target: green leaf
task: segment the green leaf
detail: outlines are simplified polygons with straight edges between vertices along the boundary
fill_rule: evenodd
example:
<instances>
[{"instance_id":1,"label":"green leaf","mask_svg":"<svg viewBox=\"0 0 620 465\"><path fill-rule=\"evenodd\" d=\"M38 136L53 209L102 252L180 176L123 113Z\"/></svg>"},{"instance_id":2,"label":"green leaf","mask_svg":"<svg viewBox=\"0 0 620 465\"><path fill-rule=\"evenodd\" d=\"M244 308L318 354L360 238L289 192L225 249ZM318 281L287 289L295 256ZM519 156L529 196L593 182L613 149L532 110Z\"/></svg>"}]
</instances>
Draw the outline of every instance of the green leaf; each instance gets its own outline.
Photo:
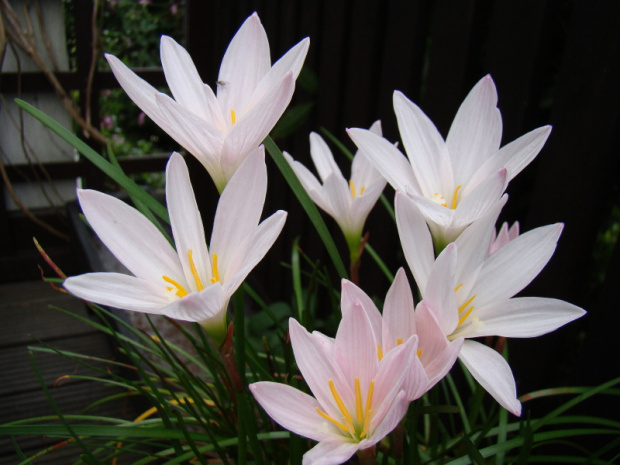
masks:
<instances>
[{"instance_id":1,"label":"green leaf","mask_svg":"<svg viewBox=\"0 0 620 465\"><path fill-rule=\"evenodd\" d=\"M35 107L20 99L14 99L17 105L55 133L73 147L102 171L116 182L127 191L129 195L134 197L143 203L165 222L169 224L170 222L166 208L128 177L119 169L106 160L98 153L72 133L50 117Z\"/></svg>"}]
</instances>

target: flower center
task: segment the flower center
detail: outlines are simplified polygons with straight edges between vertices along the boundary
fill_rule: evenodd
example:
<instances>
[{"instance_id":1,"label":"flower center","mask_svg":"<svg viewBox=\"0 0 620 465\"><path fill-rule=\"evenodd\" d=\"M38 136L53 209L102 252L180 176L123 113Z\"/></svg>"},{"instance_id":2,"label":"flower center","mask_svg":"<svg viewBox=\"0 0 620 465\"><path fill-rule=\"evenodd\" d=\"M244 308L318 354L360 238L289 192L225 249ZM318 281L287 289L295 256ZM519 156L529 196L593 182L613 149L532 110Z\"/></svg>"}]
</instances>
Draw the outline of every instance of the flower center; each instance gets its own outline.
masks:
<instances>
[{"instance_id":1,"label":"flower center","mask_svg":"<svg viewBox=\"0 0 620 465\"><path fill-rule=\"evenodd\" d=\"M462 304L460 306L458 309L459 320L457 326L451 335L447 336L449 340L453 340L457 338L464 331L458 331L468 319L475 307L474 305L471 305L477 296L477 294L474 294ZM484 325L480 321L478 317L472 317L470 323L476 325ZM464 284L460 284L454 289L456 293Z\"/></svg>"},{"instance_id":2,"label":"flower center","mask_svg":"<svg viewBox=\"0 0 620 465\"><path fill-rule=\"evenodd\" d=\"M456 187L453 195L452 202L450 208L444 196L439 193L434 193L430 198L431 201L444 207L452 209L456 209L458 202L458 193L462 186L460 185Z\"/></svg>"},{"instance_id":3,"label":"flower center","mask_svg":"<svg viewBox=\"0 0 620 465\"><path fill-rule=\"evenodd\" d=\"M194 279L198 292L202 291L205 288L203 284L193 259L193 253L192 249L188 249L187 254L190 270ZM167 287L167 290L172 291L176 291L175 293L178 297L183 298L189 294L188 290L180 283L167 276L162 276L162 279L173 287ZM212 262L212 277L209 282L213 283L220 281L217 263L217 254L214 252Z\"/></svg>"},{"instance_id":4,"label":"flower center","mask_svg":"<svg viewBox=\"0 0 620 465\"><path fill-rule=\"evenodd\" d=\"M354 389L355 397L355 419L350 413L337 390L332 379L328 381L330 391L335 401L342 416L341 422L324 412L318 406L316 409L319 415L339 428L344 433L359 441L367 436L372 416L372 404L374 389L374 380L371 380L367 390L365 403L362 394L359 378L356 377Z\"/></svg>"},{"instance_id":5,"label":"flower center","mask_svg":"<svg viewBox=\"0 0 620 465\"><path fill-rule=\"evenodd\" d=\"M351 179L349 182L352 198L355 198L356 196L356 192L354 183ZM363 196L363 194L365 190L365 186L362 186L359 192L360 197L362 194Z\"/></svg>"}]
</instances>

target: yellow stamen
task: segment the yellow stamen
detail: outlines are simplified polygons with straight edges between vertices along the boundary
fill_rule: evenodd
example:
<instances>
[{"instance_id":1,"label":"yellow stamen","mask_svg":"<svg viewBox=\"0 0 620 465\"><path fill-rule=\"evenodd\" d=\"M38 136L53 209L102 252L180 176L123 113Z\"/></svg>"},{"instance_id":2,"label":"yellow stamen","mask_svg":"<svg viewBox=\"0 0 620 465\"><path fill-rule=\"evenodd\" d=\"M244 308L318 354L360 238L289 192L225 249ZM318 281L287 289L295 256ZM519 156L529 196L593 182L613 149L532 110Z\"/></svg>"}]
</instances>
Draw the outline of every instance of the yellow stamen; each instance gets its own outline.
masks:
<instances>
[{"instance_id":1,"label":"yellow stamen","mask_svg":"<svg viewBox=\"0 0 620 465\"><path fill-rule=\"evenodd\" d=\"M453 197L451 209L456 209L458 197L458 193L460 189L463 186L459 185L455 190Z\"/></svg>"},{"instance_id":2,"label":"yellow stamen","mask_svg":"<svg viewBox=\"0 0 620 465\"><path fill-rule=\"evenodd\" d=\"M383 358L383 354L382 349L378 343L377 345L378 359L379 361Z\"/></svg>"},{"instance_id":3,"label":"yellow stamen","mask_svg":"<svg viewBox=\"0 0 620 465\"><path fill-rule=\"evenodd\" d=\"M329 384L330 390L334 399L340 410L347 425L352 427L353 420L345 405L335 387L333 380L330 379L328 382Z\"/></svg>"},{"instance_id":4,"label":"yellow stamen","mask_svg":"<svg viewBox=\"0 0 620 465\"><path fill-rule=\"evenodd\" d=\"M364 418L364 422L362 431L360 435L360 439L365 437L367 435L372 414L372 402L374 390L374 380L371 380L368 390L366 401L366 405Z\"/></svg>"},{"instance_id":5,"label":"yellow stamen","mask_svg":"<svg viewBox=\"0 0 620 465\"><path fill-rule=\"evenodd\" d=\"M236 122L236 114L234 110L235 109L231 109L231 123L233 126Z\"/></svg>"},{"instance_id":6,"label":"yellow stamen","mask_svg":"<svg viewBox=\"0 0 620 465\"><path fill-rule=\"evenodd\" d=\"M462 283L458 285L454 290L456 293L464 284Z\"/></svg>"},{"instance_id":7,"label":"yellow stamen","mask_svg":"<svg viewBox=\"0 0 620 465\"><path fill-rule=\"evenodd\" d=\"M211 283L215 283L220 281L219 273L217 264L218 262L218 258L216 253L213 253L212 260L212 277L210 280Z\"/></svg>"},{"instance_id":8,"label":"yellow stamen","mask_svg":"<svg viewBox=\"0 0 620 465\"><path fill-rule=\"evenodd\" d=\"M356 196L355 190L355 186L352 180L349 181L349 182L352 198L355 198Z\"/></svg>"},{"instance_id":9,"label":"yellow stamen","mask_svg":"<svg viewBox=\"0 0 620 465\"><path fill-rule=\"evenodd\" d=\"M397 338L397 346L402 344L403 340L402 342L402 338Z\"/></svg>"},{"instance_id":10,"label":"yellow stamen","mask_svg":"<svg viewBox=\"0 0 620 465\"><path fill-rule=\"evenodd\" d=\"M347 433L349 432L347 428L336 420L332 418L332 417L321 411L319 407L316 407L316 410L319 415L336 426L344 432Z\"/></svg>"},{"instance_id":11,"label":"yellow stamen","mask_svg":"<svg viewBox=\"0 0 620 465\"><path fill-rule=\"evenodd\" d=\"M363 194L365 190L365 186L362 186L360 190L360 195L361 195Z\"/></svg>"},{"instance_id":12,"label":"yellow stamen","mask_svg":"<svg viewBox=\"0 0 620 465\"><path fill-rule=\"evenodd\" d=\"M469 308L469 309L459 320L457 327L460 327L467 318L471 313L475 307L473 306Z\"/></svg>"},{"instance_id":13,"label":"yellow stamen","mask_svg":"<svg viewBox=\"0 0 620 465\"><path fill-rule=\"evenodd\" d=\"M420 358L421 358L422 354L422 349L420 348L418 348L417 353L417 357Z\"/></svg>"},{"instance_id":14,"label":"yellow stamen","mask_svg":"<svg viewBox=\"0 0 620 465\"><path fill-rule=\"evenodd\" d=\"M358 376L355 379L355 390L356 412L356 417L358 424L363 422L364 418L364 412L362 406L362 400L360 382Z\"/></svg>"},{"instance_id":15,"label":"yellow stamen","mask_svg":"<svg viewBox=\"0 0 620 465\"><path fill-rule=\"evenodd\" d=\"M201 280L194 263L192 255L193 253L191 249L188 249L188 259L191 271L193 276L199 292L203 290L205 288L204 287Z\"/></svg>"},{"instance_id":16,"label":"yellow stamen","mask_svg":"<svg viewBox=\"0 0 620 465\"><path fill-rule=\"evenodd\" d=\"M458 311L459 315L460 315L467 306L476 298L476 294L475 294L463 304L459 307Z\"/></svg>"},{"instance_id":17,"label":"yellow stamen","mask_svg":"<svg viewBox=\"0 0 620 465\"><path fill-rule=\"evenodd\" d=\"M185 288L180 284L172 279L166 276L162 276L162 279L166 282L173 285L177 290L176 295L181 298L186 296L189 294Z\"/></svg>"},{"instance_id":18,"label":"yellow stamen","mask_svg":"<svg viewBox=\"0 0 620 465\"><path fill-rule=\"evenodd\" d=\"M447 207L447 204L444 197L439 193L434 193L430 200L442 206Z\"/></svg>"}]
</instances>

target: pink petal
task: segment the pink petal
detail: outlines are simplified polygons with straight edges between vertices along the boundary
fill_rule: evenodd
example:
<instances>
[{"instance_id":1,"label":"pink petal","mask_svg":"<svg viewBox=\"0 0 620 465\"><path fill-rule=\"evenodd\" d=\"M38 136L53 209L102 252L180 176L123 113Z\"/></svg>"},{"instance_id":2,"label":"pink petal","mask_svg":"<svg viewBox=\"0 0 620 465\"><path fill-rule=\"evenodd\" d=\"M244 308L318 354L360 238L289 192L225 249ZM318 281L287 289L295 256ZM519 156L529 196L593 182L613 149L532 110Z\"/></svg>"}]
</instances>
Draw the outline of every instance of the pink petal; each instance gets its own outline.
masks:
<instances>
[{"instance_id":1,"label":"pink petal","mask_svg":"<svg viewBox=\"0 0 620 465\"><path fill-rule=\"evenodd\" d=\"M321 442L304 454L303 459L303 465L336 465L343 464L355 454L359 448L359 444L354 442L335 440Z\"/></svg>"},{"instance_id":2,"label":"pink petal","mask_svg":"<svg viewBox=\"0 0 620 465\"><path fill-rule=\"evenodd\" d=\"M400 268L397 272L394 281L390 287L386 296L383 311L382 349L385 353L396 346L398 339L405 341L415 333L414 312L414 304L412 292L404 269Z\"/></svg>"}]
</instances>

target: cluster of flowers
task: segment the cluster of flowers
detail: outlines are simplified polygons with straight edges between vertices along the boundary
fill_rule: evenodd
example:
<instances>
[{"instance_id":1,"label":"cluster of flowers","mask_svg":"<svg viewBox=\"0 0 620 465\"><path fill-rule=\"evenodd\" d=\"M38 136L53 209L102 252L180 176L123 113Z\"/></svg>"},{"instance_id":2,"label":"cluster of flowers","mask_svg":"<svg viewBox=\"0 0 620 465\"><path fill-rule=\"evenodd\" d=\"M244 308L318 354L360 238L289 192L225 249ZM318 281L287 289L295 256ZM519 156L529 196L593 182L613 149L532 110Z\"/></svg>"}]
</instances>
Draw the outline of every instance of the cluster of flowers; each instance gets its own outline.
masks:
<instances>
[{"instance_id":1,"label":"cluster of flowers","mask_svg":"<svg viewBox=\"0 0 620 465\"><path fill-rule=\"evenodd\" d=\"M311 198L340 225L354 258L358 250L366 218L388 181L396 191L395 206L398 231L405 256L422 298L416 306L405 271L400 269L386 296L382 314L364 291L348 280L342 281L342 318L335 339L306 329L290 318L290 338L297 365L314 397L283 383L257 382L248 386L258 402L276 422L293 432L320 442L304 456L305 463L342 463L358 451L372 447L399 424L410 405L446 375L458 357L481 385L506 409L518 416L521 412L512 371L501 353L471 338L488 336L531 337L547 333L585 314L581 308L550 298L513 298L544 268L555 248L563 226L557 223L519 235L518 225L502 227L496 235L495 223L506 200L506 184L538 154L551 129L541 127L500 148L502 126L494 83L487 75L473 88L461 106L445 141L425 114L401 93L394 93L394 106L407 159L396 146L382 137L378 121L370 130L354 129L347 131L359 149L353 161L351 180L345 180L325 142L316 134L310 134L311 155L321 180L287 154L288 160ZM106 56L122 87L143 111L204 165L221 194L208 248L184 158L173 153L166 170L166 196L176 248L140 213L116 198L94 191L78 192L84 214L99 237L134 276L111 273L92 273L67 279L64 285L72 294L96 303L200 323L218 343L226 332L226 311L230 297L274 243L284 225L287 213L279 211L260 223L267 185L267 174L262 143L289 103L310 42L305 38L271 66L268 39L256 13L246 20L231 42L221 64L216 93L201 80L187 52L168 36L161 39L161 60L174 99L149 86L114 56Z\"/></svg>"}]
</instances>

